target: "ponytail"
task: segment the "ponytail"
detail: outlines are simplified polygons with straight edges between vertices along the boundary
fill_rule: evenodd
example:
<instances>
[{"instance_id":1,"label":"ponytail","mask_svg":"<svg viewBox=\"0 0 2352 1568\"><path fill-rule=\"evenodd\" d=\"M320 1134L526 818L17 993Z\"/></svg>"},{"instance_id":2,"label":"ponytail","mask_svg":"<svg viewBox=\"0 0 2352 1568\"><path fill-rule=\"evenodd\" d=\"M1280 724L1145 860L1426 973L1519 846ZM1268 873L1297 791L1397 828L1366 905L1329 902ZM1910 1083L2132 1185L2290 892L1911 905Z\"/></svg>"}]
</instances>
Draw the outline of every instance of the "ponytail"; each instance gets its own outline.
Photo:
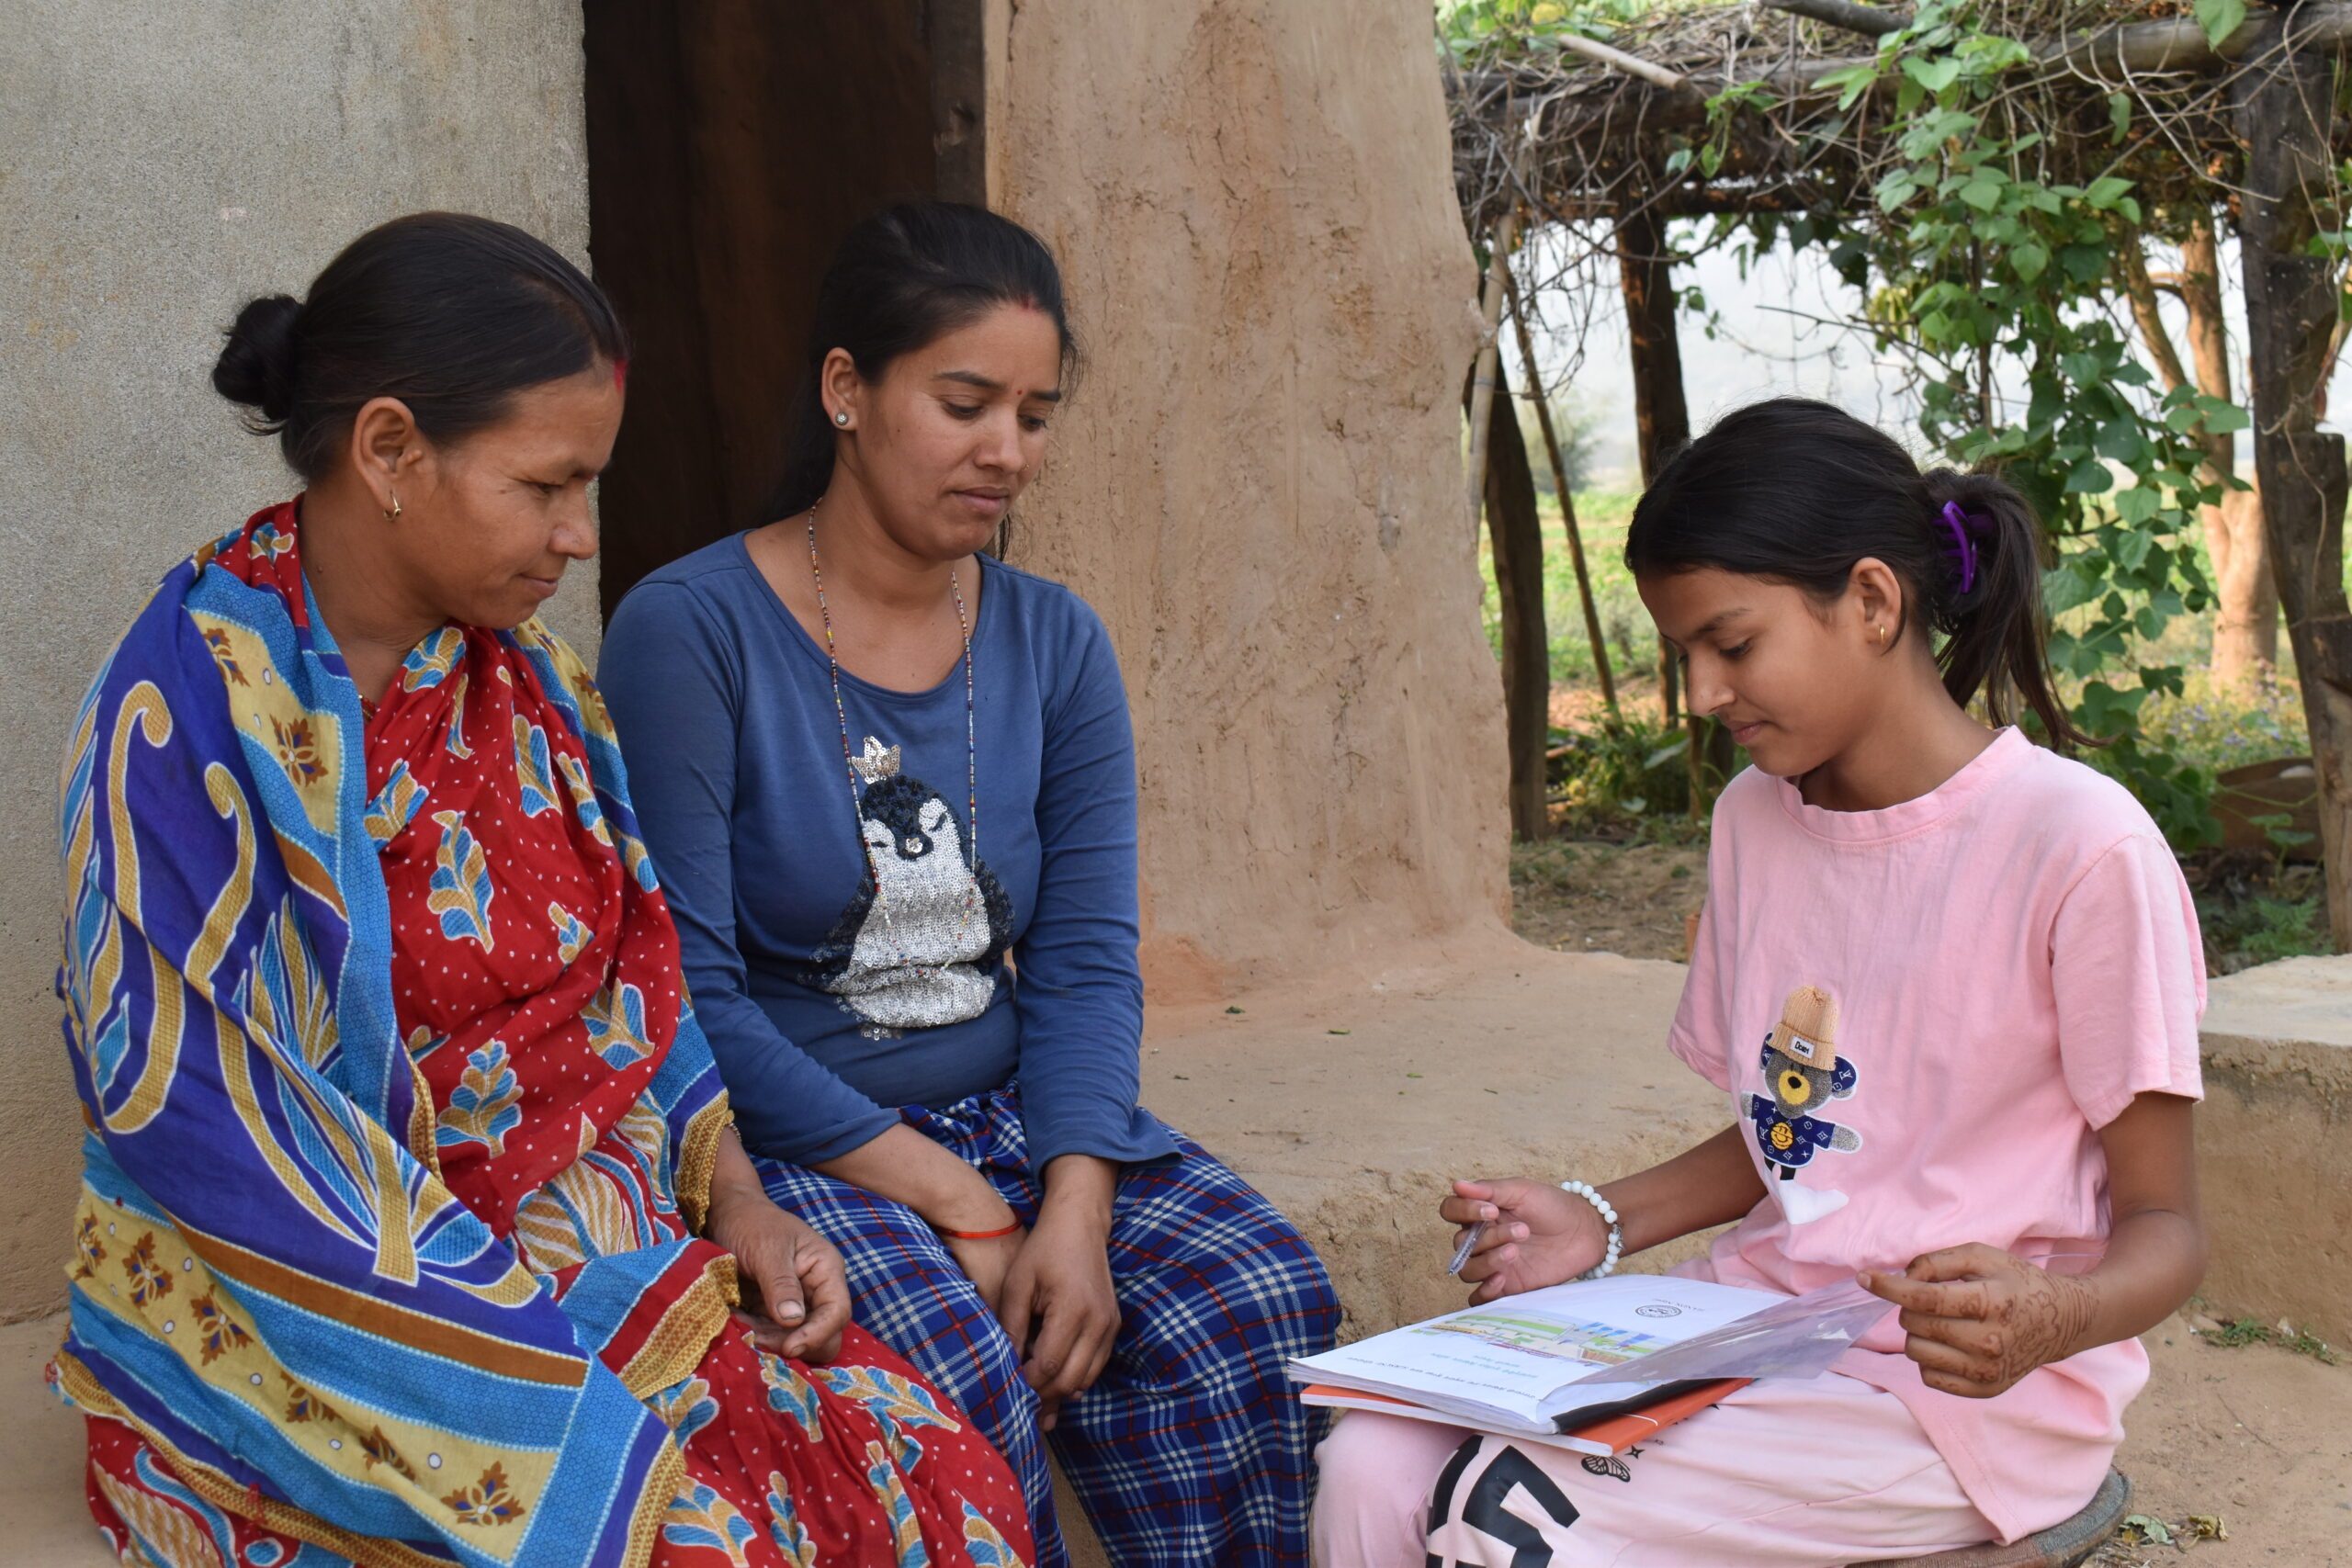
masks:
<instances>
[{"instance_id":1,"label":"ponytail","mask_svg":"<svg viewBox=\"0 0 2352 1568\"><path fill-rule=\"evenodd\" d=\"M2044 533L2030 504L2017 490L1997 476L1936 468L1923 475L1936 522L1949 550L1947 569L1925 593L1936 630L1945 635L1937 657L1947 692L1963 707L1982 690L1987 716L1996 726L2013 722L2019 699L2039 720L2054 746L2063 750L2094 742L2076 729L2056 696L2046 654L2047 620L2041 597Z\"/></svg>"},{"instance_id":2,"label":"ponytail","mask_svg":"<svg viewBox=\"0 0 2352 1568\"><path fill-rule=\"evenodd\" d=\"M1899 443L1840 410L1811 400L1776 399L1734 412L1673 457L1637 503L1625 547L1625 564L1637 575L1661 575L1708 568L1791 583L1825 604L1846 592L1854 564L1868 557L1884 561L1906 584L1906 611L1895 640L1909 633L1914 605L1928 635L1944 639L1935 654L1948 694L1963 707L1983 693L1987 716L1996 726L2013 722L2020 699L2058 750L2095 743L2074 726L2058 699L2044 648L2047 626L2040 591L2044 534L2027 500L1998 476L1939 468L1923 474Z\"/></svg>"}]
</instances>

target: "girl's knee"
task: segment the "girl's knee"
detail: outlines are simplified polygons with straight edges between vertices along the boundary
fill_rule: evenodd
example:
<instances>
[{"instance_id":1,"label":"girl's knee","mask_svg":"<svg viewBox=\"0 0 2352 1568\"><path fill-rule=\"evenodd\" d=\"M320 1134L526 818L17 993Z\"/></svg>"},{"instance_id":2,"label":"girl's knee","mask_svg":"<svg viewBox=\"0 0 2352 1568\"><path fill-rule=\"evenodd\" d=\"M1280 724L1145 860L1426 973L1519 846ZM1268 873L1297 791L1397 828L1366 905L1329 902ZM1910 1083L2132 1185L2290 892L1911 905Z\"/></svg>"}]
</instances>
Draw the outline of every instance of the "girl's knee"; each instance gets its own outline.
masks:
<instances>
[{"instance_id":1,"label":"girl's knee","mask_svg":"<svg viewBox=\"0 0 2352 1568\"><path fill-rule=\"evenodd\" d=\"M1317 1451L1318 1480L1313 1517L1315 1560L1327 1568L1419 1568L1425 1560L1428 1502L1436 1479L1466 1434L1450 1427L1352 1411L1340 1418Z\"/></svg>"}]
</instances>

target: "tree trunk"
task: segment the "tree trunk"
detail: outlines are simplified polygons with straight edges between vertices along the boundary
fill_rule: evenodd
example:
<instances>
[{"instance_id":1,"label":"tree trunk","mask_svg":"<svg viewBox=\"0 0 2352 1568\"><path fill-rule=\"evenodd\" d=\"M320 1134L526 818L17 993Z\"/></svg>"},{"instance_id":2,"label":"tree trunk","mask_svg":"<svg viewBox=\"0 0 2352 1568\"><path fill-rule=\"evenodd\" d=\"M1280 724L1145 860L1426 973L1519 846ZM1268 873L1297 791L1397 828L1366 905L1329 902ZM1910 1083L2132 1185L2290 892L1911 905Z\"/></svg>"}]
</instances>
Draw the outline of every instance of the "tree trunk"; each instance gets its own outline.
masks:
<instances>
[{"instance_id":1,"label":"tree trunk","mask_svg":"<svg viewBox=\"0 0 2352 1568\"><path fill-rule=\"evenodd\" d=\"M2235 477L2235 437L2228 433L2206 435L2209 477L2225 485L2220 502L2202 508L2203 527L2213 569L2217 598L2211 670L2215 682L2227 685L2275 671L2278 653L2278 599L2264 538L2260 503L2256 493L2228 488L2226 481ZM2188 338L2198 387L2208 396L2232 401L2229 350L2220 283L2218 251L2211 212L2197 212L2182 248L2182 299L2188 313Z\"/></svg>"},{"instance_id":2,"label":"tree trunk","mask_svg":"<svg viewBox=\"0 0 2352 1568\"><path fill-rule=\"evenodd\" d=\"M1498 593L1502 636L1501 663L1505 687L1510 820L1514 836L1528 840L1548 835L1546 755L1548 750L1550 676L1543 574L1543 537L1532 472L1504 371L1498 361L1489 406L1484 500Z\"/></svg>"},{"instance_id":3,"label":"tree trunk","mask_svg":"<svg viewBox=\"0 0 2352 1568\"><path fill-rule=\"evenodd\" d=\"M2333 940L2338 951L2352 951L2352 610L2345 593L2343 525L2347 486L2344 439L2315 430L2315 393L2338 310L2331 264L2308 253L2322 222L2313 197L2332 188L2329 131L2338 69L2331 53L2279 50L2279 17L2269 17L2237 86L2239 131L2248 154L2240 220L2250 344L2256 458L2265 533L2297 667L2316 769L2324 877Z\"/></svg>"},{"instance_id":4,"label":"tree trunk","mask_svg":"<svg viewBox=\"0 0 2352 1568\"><path fill-rule=\"evenodd\" d=\"M1679 355L1676 309L1665 220L1650 209L1635 209L1620 220L1615 235L1626 314L1635 405L1639 460L1645 487L1654 481L1665 463L1690 440L1690 430Z\"/></svg>"},{"instance_id":5,"label":"tree trunk","mask_svg":"<svg viewBox=\"0 0 2352 1568\"><path fill-rule=\"evenodd\" d=\"M1615 235L1626 314L1634 392L1639 458L1645 487L1653 482L1665 465L1690 439L1690 425L1681 366L1666 220L1653 209L1637 208L1620 219ZM1682 716L1689 738L1688 761L1692 814L1703 816L1711 801L1711 779L1727 776L1736 759L1727 731L1713 720L1694 713ZM1678 720L1679 681L1674 651L1660 638L1660 675L1663 717L1669 726Z\"/></svg>"},{"instance_id":6,"label":"tree trunk","mask_svg":"<svg viewBox=\"0 0 2352 1568\"><path fill-rule=\"evenodd\" d=\"M2216 604L2211 674L2216 684L2226 686L2267 677L2275 671L2278 660L2279 598L2265 537L2259 489L2226 491L2219 504L2204 508L2204 529L2213 567Z\"/></svg>"},{"instance_id":7,"label":"tree trunk","mask_svg":"<svg viewBox=\"0 0 2352 1568\"><path fill-rule=\"evenodd\" d=\"M2251 491L2235 488L2235 441L2228 432L2204 432L2199 436L2205 454L2199 476L2221 490L2220 500L2200 509L2216 596L2211 673L2224 686L2271 671L2276 665L2278 600L2264 544L2258 500ZM2210 397L2233 402L2226 323L2222 311L2215 237L2210 210L2192 212L2176 290L2187 309L2196 389ZM2125 285L2138 329L2168 393L2193 383L2161 319L2156 285L2148 272L2141 244L2134 241L2120 252Z\"/></svg>"}]
</instances>

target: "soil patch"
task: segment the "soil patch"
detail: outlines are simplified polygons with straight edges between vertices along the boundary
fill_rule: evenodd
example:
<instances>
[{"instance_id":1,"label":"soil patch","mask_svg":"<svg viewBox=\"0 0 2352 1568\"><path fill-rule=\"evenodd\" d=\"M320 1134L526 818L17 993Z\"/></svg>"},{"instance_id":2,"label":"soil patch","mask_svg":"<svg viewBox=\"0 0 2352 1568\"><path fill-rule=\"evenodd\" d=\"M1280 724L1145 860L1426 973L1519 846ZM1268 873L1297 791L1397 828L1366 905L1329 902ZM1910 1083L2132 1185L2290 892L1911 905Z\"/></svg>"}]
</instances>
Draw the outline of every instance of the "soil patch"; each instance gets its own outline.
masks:
<instances>
[{"instance_id":1,"label":"soil patch","mask_svg":"<svg viewBox=\"0 0 2352 1568\"><path fill-rule=\"evenodd\" d=\"M2126 1413L2127 1436L2117 1462L2134 1485L2132 1511L2165 1522L2179 1545L2113 1542L2093 1560L2101 1568L2157 1568L2182 1562L2210 1568L2246 1565L2352 1565L2352 1366L2325 1364L2311 1356L2263 1344L2228 1349L2207 1342L2176 1316L2144 1337L2154 1366L2150 1384ZM2227 1531L2227 1540L2189 1540L2188 1523L2194 1515L2219 1519Z\"/></svg>"},{"instance_id":2,"label":"soil patch","mask_svg":"<svg viewBox=\"0 0 2352 1568\"><path fill-rule=\"evenodd\" d=\"M1621 841L1587 838L1518 844L1512 850L1512 926L1523 940L1557 952L1610 952L1629 957L1681 961L1687 958L1686 921L1704 899L1706 851L1703 842Z\"/></svg>"}]
</instances>

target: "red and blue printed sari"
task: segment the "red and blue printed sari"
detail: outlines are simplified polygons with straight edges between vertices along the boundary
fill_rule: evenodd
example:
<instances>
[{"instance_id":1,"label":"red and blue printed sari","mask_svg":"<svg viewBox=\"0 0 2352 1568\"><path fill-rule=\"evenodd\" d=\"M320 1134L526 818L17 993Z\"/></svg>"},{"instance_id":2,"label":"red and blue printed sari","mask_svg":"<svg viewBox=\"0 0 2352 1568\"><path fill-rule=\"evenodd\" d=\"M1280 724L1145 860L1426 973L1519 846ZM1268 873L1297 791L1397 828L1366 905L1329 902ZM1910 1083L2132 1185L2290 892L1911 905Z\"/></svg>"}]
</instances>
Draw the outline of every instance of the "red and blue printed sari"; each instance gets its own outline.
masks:
<instances>
[{"instance_id":1,"label":"red and blue printed sari","mask_svg":"<svg viewBox=\"0 0 2352 1568\"><path fill-rule=\"evenodd\" d=\"M52 1369L59 1391L89 1416L91 1508L125 1562L260 1568L441 1564L997 1568L1032 1555L1022 1497L1001 1457L906 1364L853 1328L839 1363L818 1368L758 1351L739 1322L734 1259L698 1232L728 1109L681 981L676 934L635 826L604 706L571 653L534 622L507 634L447 626L418 645L379 706L365 708L305 590L292 502L266 512L169 574L81 705L64 776L66 1035L88 1125L67 1337Z\"/></svg>"}]
</instances>

